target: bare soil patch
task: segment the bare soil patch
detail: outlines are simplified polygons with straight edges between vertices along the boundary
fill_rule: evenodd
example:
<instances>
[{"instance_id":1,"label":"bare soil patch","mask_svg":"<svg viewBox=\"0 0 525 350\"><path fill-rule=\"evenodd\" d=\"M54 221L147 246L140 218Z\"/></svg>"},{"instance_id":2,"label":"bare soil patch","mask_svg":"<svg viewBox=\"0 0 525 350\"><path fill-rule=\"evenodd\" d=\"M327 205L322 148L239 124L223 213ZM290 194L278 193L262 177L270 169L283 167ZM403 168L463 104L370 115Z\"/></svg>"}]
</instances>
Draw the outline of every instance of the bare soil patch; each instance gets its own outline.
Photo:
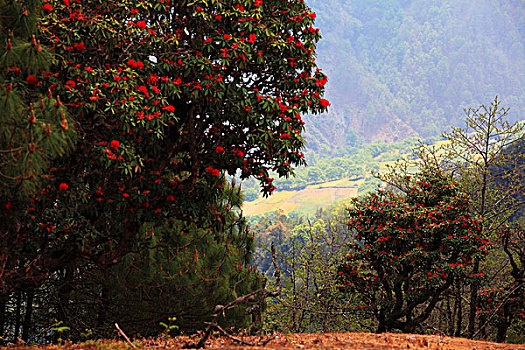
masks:
<instances>
[{"instance_id":1,"label":"bare soil patch","mask_svg":"<svg viewBox=\"0 0 525 350\"><path fill-rule=\"evenodd\" d=\"M239 344L226 337L213 337L206 344L206 349L334 349L368 349L372 350L393 349L421 349L444 350L507 350L516 349L525 350L525 344L505 344L433 335L396 334L388 333L382 334L360 333L324 333L320 334L274 334L265 346L248 346ZM101 350L106 349L116 350L123 349L130 349L131 345L127 342L104 340L103 341L89 342L77 344L68 344L45 346L15 346L9 348L18 350L39 349L45 350L58 349ZM134 341L133 345L140 349L182 349L186 344L199 341L197 337L175 337L168 339L147 339ZM268 339L270 337L251 337L238 337L246 342L257 343Z\"/></svg>"}]
</instances>

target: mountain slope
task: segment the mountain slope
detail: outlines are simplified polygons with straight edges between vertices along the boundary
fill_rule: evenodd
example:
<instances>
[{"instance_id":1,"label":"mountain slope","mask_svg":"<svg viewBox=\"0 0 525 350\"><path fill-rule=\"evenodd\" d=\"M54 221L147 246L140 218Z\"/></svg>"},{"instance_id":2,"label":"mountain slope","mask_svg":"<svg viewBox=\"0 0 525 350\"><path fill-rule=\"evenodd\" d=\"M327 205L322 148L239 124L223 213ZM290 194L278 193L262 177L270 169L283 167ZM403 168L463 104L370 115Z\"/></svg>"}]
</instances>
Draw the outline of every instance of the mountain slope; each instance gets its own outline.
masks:
<instances>
[{"instance_id":1,"label":"mountain slope","mask_svg":"<svg viewBox=\"0 0 525 350\"><path fill-rule=\"evenodd\" d=\"M317 12L317 22L324 36L318 46L318 63L328 75L327 97L333 103L329 113L319 117L310 117L307 121L307 133L308 147L317 151L324 144L335 146L351 145L360 139L366 141L395 141L410 136L426 137L438 134L451 125L459 125L463 117L463 108L491 102L497 94L506 106L511 107L511 120L525 119L525 0L368 0L309 0L308 4Z\"/></svg>"}]
</instances>

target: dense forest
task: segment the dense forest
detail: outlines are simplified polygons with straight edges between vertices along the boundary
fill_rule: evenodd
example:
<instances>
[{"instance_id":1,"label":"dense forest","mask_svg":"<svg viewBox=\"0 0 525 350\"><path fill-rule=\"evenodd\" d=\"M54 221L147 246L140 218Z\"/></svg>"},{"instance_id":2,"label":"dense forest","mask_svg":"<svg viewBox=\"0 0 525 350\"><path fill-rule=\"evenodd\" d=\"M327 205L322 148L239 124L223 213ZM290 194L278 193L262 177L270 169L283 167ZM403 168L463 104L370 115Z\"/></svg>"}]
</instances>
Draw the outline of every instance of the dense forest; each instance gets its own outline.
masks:
<instances>
[{"instance_id":1,"label":"dense forest","mask_svg":"<svg viewBox=\"0 0 525 350\"><path fill-rule=\"evenodd\" d=\"M502 342L525 343L524 123L525 7L521 1L454 1L378 0L374 1L234 0L118 0L0 0L0 344L56 343L123 337L134 347L128 336L165 338L191 334L186 347L203 349L210 337L281 332L395 332L445 335ZM357 196L308 217L275 212L250 218L243 215L243 201L270 196L279 188L292 191L339 178L361 182Z\"/></svg>"}]
</instances>

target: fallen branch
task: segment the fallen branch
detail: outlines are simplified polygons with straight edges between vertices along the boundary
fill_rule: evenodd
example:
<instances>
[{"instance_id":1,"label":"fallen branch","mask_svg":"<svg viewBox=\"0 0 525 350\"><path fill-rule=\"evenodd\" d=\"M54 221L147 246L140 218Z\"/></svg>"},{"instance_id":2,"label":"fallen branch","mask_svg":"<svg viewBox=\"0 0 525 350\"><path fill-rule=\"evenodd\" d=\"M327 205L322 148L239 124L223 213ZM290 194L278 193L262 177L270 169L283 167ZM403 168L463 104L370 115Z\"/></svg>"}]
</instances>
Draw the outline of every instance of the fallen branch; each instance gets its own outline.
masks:
<instances>
[{"instance_id":1,"label":"fallen branch","mask_svg":"<svg viewBox=\"0 0 525 350\"><path fill-rule=\"evenodd\" d=\"M230 335L218 325L218 320L221 314L224 316L226 311L247 303L255 301L257 296L258 301L261 302L269 297L275 297L281 294L282 289L280 269L279 269L275 255L275 249L272 241L271 250L272 260L275 270L275 274L277 287L275 291L270 291L265 288L265 282L262 288L248 294L238 297L234 300L226 305L216 305L212 319L208 324L208 326L199 342L187 344L183 348L192 348L201 349L205 348L205 344L214 329L216 329L229 338L244 345L251 346L265 346L273 337L261 343L250 343L236 338Z\"/></svg>"},{"instance_id":2,"label":"fallen branch","mask_svg":"<svg viewBox=\"0 0 525 350\"><path fill-rule=\"evenodd\" d=\"M137 348L135 344L132 343L128 337L121 329L117 323L115 323L115 326L118 331L125 339L130 345L133 348Z\"/></svg>"}]
</instances>

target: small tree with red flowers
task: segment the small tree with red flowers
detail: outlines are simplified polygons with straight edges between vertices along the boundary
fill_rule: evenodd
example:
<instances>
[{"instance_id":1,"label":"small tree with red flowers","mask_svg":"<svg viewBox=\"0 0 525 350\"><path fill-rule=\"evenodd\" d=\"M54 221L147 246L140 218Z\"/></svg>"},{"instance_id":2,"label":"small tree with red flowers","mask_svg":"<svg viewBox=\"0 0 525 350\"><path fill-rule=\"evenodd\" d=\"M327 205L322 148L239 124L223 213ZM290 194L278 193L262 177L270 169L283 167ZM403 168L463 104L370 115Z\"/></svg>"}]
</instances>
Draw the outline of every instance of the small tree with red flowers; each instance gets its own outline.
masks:
<instances>
[{"instance_id":1,"label":"small tree with red flowers","mask_svg":"<svg viewBox=\"0 0 525 350\"><path fill-rule=\"evenodd\" d=\"M377 332L383 332L397 329L405 332L412 332L428 318L437 304L456 281L472 278L482 278L482 273L478 276L468 276L474 256L484 253L491 244L482 236L479 218L472 215L468 199L449 176L428 167L413 177L405 176L400 181L399 191L381 190L354 201L353 207L348 210L348 226L356 235L349 254L340 264L338 274L343 290L357 297L357 311L378 321Z\"/></svg>"}]
</instances>

